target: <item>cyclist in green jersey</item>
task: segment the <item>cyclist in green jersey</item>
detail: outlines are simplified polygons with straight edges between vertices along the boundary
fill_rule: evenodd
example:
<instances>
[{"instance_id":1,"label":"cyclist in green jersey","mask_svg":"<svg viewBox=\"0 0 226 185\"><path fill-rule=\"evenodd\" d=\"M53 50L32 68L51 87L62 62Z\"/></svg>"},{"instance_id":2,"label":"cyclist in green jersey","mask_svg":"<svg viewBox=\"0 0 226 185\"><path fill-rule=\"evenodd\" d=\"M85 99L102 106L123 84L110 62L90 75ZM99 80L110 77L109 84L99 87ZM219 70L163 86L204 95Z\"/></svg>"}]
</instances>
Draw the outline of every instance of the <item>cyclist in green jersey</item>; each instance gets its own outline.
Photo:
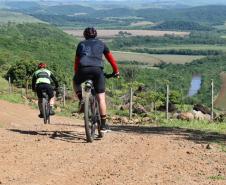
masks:
<instances>
[{"instance_id":1,"label":"cyclist in green jersey","mask_svg":"<svg viewBox=\"0 0 226 185\"><path fill-rule=\"evenodd\" d=\"M42 111L42 92L46 92L49 98L50 104L50 115L54 115L56 113L53 111L54 101L54 90L51 84L51 82L54 82L55 86L55 89L58 89L58 82L53 74L50 70L46 69L47 65L44 63L39 63L38 66L38 70L34 72L32 79L32 90L37 92L38 100L38 105L40 112L39 117L42 118L43 116L41 109Z\"/></svg>"}]
</instances>

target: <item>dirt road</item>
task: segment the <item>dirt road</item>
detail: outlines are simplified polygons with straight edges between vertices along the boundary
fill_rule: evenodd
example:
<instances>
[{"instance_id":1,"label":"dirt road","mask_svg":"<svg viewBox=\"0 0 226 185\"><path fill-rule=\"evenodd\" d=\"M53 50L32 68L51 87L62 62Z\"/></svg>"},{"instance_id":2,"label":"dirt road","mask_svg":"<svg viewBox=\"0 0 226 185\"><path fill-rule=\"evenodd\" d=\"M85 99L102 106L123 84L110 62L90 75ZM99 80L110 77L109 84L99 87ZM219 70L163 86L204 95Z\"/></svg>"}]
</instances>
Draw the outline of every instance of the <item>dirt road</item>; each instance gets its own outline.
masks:
<instances>
[{"instance_id":1,"label":"dirt road","mask_svg":"<svg viewBox=\"0 0 226 185\"><path fill-rule=\"evenodd\" d=\"M110 127L114 130L101 140L96 140L92 144L86 143L82 121L58 116L52 117L52 125L44 125L41 120L37 118L37 111L25 105L12 104L4 101L0 101L0 185L7 185L103 185L107 184L112 185L164 185L179 184L183 185L226 184L226 153L222 151L219 145L211 143L209 148L207 144L216 139L226 142L226 135L212 134L208 134L198 131L171 128L155 127L115 126Z\"/></svg>"}]
</instances>

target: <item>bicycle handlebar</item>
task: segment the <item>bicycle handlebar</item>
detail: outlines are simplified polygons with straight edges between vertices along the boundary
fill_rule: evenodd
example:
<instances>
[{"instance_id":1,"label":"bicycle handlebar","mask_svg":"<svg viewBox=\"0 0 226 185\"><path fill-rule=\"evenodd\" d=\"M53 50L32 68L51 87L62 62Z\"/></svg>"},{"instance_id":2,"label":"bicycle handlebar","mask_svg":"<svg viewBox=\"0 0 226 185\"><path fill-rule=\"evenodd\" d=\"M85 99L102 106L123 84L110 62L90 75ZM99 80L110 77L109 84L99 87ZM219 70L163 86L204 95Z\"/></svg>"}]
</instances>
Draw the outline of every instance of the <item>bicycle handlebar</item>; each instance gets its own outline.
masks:
<instances>
[{"instance_id":1,"label":"bicycle handlebar","mask_svg":"<svg viewBox=\"0 0 226 185\"><path fill-rule=\"evenodd\" d=\"M120 77L114 74L116 73L112 73L110 74L104 73L105 78L109 79L110 78L117 78Z\"/></svg>"}]
</instances>

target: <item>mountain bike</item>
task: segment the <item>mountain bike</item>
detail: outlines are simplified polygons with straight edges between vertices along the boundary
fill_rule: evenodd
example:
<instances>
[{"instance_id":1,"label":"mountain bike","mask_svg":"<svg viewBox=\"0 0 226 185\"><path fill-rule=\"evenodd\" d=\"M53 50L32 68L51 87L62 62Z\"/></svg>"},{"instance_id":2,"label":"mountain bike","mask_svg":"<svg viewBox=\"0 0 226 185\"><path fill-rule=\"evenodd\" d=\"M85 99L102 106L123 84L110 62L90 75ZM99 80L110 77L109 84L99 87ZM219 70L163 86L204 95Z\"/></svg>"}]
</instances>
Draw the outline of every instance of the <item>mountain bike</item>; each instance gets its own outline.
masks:
<instances>
[{"instance_id":1,"label":"mountain bike","mask_svg":"<svg viewBox=\"0 0 226 185\"><path fill-rule=\"evenodd\" d=\"M92 80L86 80L84 84L85 84L84 87L84 118L85 128L86 138L87 142L93 142L97 134L97 137L102 138L104 135L105 134L100 131L101 121L99 109L99 106ZM110 78L115 76L112 74L104 74L105 78Z\"/></svg>"},{"instance_id":2,"label":"mountain bike","mask_svg":"<svg viewBox=\"0 0 226 185\"><path fill-rule=\"evenodd\" d=\"M46 123L50 124L50 106L48 94L46 92L42 92L42 111L44 122L44 124L48 124Z\"/></svg>"}]
</instances>

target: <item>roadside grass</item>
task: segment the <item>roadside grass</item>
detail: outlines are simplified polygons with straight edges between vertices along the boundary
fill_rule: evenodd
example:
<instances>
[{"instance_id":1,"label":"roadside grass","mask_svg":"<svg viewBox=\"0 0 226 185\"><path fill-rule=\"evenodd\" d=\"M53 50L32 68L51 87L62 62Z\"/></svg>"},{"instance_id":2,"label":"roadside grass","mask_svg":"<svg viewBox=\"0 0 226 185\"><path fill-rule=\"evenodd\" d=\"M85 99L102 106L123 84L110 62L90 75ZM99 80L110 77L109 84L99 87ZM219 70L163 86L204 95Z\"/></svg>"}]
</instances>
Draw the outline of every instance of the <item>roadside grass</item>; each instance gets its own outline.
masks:
<instances>
[{"instance_id":1,"label":"roadside grass","mask_svg":"<svg viewBox=\"0 0 226 185\"><path fill-rule=\"evenodd\" d=\"M3 100L13 103L18 103L16 104L23 103L24 103L24 101L22 97L21 98L21 94L1 94L0 97L1 100Z\"/></svg>"},{"instance_id":2,"label":"roadside grass","mask_svg":"<svg viewBox=\"0 0 226 185\"><path fill-rule=\"evenodd\" d=\"M78 101L74 102L66 102L65 106L61 105L59 106L61 110L61 111L57 113L58 115L62 116L71 117L73 112L75 112L78 108Z\"/></svg>"},{"instance_id":3,"label":"roadside grass","mask_svg":"<svg viewBox=\"0 0 226 185\"><path fill-rule=\"evenodd\" d=\"M226 180L226 178L224 176L220 175L214 175L216 176L212 176L208 177L208 179L215 180Z\"/></svg>"},{"instance_id":4,"label":"roadside grass","mask_svg":"<svg viewBox=\"0 0 226 185\"><path fill-rule=\"evenodd\" d=\"M116 115L121 116L128 117L129 115L129 111L127 110L123 110L109 109L108 111L110 116Z\"/></svg>"},{"instance_id":5,"label":"roadside grass","mask_svg":"<svg viewBox=\"0 0 226 185\"><path fill-rule=\"evenodd\" d=\"M161 126L168 127L176 127L180 128L191 129L203 131L208 133L209 132L215 132L221 134L226 134L226 124L225 122L221 123L217 123L217 122L212 123L207 121L196 120L190 121L184 121L175 119L171 119L169 120L164 120L159 123Z\"/></svg>"},{"instance_id":6,"label":"roadside grass","mask_svg":"<svg viewBox=\"0 0 226 185\"><path fill-rule=\"evenodd\" d=\"M33 106L33 104L27 100L26 101L25 93L25 89L17 88L15 86L10 90L13 92L9 93L9 86L7 80L4 79L0 73L0 99L3 100L13 103L25 103L29 104ZM31 99L36 99L36 96L33 95L35 94L30 91L32 90L29 90L28 93L28 97Z\"/></svg>"},{"instance_id":7,"label":"roadside grass","mask_svg":"<svg viewBox=\"0 0 226 185\"><path fill-rule=\"evenodd\" d=\"M219 143L221 147L221 151L225 153L226 153L226 145L225 145L221 143Z\"/></svg>"},{"instance_id":8,"label":"roadside grass","mask_svg":"<svg viewBox=\"0 0 226 185\"><path fill-rule=\"evenodd\" d=\"M5 79L1 77L1 73L0 76L0 99L3 100L13 103L24 103L24 101L22 97L21 98L21 94L14 92L10 94L9 94L8 90L9 92L9 88L8 83Z\"/></svg>"}]
</instances>

